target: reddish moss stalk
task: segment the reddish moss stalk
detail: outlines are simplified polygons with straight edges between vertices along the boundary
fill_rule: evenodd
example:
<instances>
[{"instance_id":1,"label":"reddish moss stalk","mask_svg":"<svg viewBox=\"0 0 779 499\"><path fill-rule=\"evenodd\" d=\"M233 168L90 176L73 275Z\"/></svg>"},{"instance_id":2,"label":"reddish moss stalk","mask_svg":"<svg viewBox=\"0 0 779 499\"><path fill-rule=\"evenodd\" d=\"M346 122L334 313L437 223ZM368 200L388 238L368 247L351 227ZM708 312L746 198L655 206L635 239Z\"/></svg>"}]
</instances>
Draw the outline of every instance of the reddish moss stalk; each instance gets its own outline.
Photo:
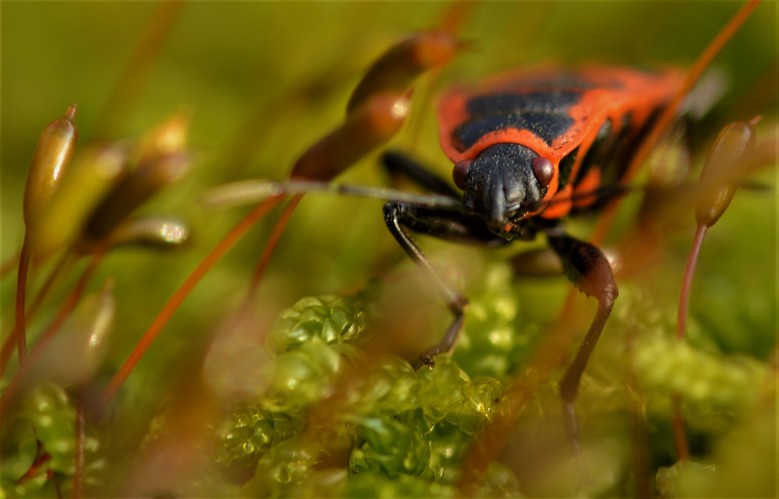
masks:
<instances>
[{"instance_id":1,"label":"reddish moss stalk","mask_svg":"<svg viewBox=\"0 0 779 499\"><path fill-rule=\"evenodd\" d=\"M103 394L104 403L109 404L136 366L145 353L170 319L186 298L209 271L240 239L249 229L277 204L281 201L282 197L277 196L268 199L256 207L229 232L220 242L199 264L179 288L175 291L138 342L128 358L110 381Z\"/></svg>"}]
</instances>

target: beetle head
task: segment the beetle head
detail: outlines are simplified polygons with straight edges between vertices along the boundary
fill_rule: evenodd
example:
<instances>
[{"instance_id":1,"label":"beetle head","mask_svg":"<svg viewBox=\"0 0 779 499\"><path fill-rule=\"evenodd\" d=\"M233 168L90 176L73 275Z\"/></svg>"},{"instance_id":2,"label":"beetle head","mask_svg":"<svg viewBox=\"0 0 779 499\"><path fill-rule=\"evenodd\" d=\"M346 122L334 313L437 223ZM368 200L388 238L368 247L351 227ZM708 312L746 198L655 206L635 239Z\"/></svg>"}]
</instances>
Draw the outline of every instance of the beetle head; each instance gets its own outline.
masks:
<instances>
[{"instance_id":1,"label":"beetle head","mask_svg":"<svg viewBox=\"0 0 779 499\"><path fill-rule=\"evenodd\" d=\"M464 191L463 202L468 210L482 217L491 231L504 239L511 239L521 234L521 222L538 209L539 203L545 195L554 174L554 167L550 160L542 157L532 150L522 145L513 143L501 143L486 148L471 161L463 161L456 164L453 173L455 183Z\"/></svg>"}]
</instances>

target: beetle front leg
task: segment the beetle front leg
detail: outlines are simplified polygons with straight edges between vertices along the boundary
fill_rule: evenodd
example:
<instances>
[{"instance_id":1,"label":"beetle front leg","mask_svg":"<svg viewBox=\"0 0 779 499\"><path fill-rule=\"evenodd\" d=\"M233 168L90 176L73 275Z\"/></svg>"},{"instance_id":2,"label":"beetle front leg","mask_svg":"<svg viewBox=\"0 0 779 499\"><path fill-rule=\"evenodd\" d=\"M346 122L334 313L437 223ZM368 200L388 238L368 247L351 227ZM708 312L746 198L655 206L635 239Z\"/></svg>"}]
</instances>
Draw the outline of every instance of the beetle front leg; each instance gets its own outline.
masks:
<instances>
[{"instance_id":1,"label":"beetle front leg","mask_svg":"<svg viewBox=\"0 0 779 499\"><path fill-rule=\"evenodd\" d=\"M432 266L424 254L407 232L406 229L444 239L461 242L476 242L493 246L505 244L504 241L491 234L481 220L452 209L419 207L399 202L389 202L384 207L384 218L388 228L399 244L415 263L433 278L448 308L454 317L440 342L423 351L415 363L415 367L431 364L436 356L451 351L456 343L463 325L465 308L468 302L466 297L451 287Z\"/></svg>"},{"instance_id":2,"label":"beetle front leg","mask_svg":"<svg viewBox=\"0 0 779 499\"><path fill-rule=\"evenodd\" d=\"M415 263L422 268L433 278L444 298L447 306L454 318L440 342L423 351L415 363L415 367L431 364L436 356L450 351L456 343L463 324L465 307L468 301L466 297L449 286L432 266L424 254L403 228L401 220L410 217L408 207L399 203L387 203L384 208L384 218L388 228L399 244Z\"/></svg>"},{"instance_id":3,"label":"beetle front leg","mask_svg":"<svg viewBox=\"0 0 779 499\"><path fill-rule=\"evenodd\" d=\"M608 260L601 250L589 243L581 241L566 235L548 234L549 244L561 259L565 273L574 286L586 295L595 297L598 302L598 309L587 333L573 361L569 366L560 381L559 389L564 405L564 410L567 433L574 450L578 452L578 429L574 406L583 373L611 311L618 292L612 269Z\"/></svg>"}]
</instances>

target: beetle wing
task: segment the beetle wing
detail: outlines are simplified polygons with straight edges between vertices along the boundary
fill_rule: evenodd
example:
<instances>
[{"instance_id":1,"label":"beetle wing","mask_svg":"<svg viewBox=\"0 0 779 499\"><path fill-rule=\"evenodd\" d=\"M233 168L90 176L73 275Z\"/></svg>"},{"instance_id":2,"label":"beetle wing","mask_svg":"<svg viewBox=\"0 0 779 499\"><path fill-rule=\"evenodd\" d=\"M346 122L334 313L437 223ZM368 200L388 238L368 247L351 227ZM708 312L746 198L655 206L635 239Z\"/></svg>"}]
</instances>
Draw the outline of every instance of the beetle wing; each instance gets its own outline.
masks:
<instances>
[{"instance_id":1,"label":"beetle wing","mask_svg":"<svg viewBox=\"0 0 779 499\"><path fill-rule=\"evenodd\" d=\"M441 144L446 155L454 162L473 158L490 145L509 142L521 144L531 148L557 165L561 159L595 135L606 120L611 119L615 123L634 122L640 127L654 111L668 100L681 81L681 72L676 70L649 72L619 67L590 66L572 70L547 68L511 73L495 78L475 88L454 88L445 93L440 101L439 114Z\"/></svg>"}]
</instances>

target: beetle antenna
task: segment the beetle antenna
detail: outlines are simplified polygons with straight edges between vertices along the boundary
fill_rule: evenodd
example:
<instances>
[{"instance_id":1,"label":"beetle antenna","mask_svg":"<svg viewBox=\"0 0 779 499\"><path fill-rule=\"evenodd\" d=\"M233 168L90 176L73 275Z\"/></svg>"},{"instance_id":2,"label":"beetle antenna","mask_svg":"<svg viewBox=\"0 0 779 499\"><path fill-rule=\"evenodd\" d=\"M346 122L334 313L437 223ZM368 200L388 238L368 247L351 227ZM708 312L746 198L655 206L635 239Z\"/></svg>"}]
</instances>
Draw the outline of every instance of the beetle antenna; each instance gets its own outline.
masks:
<instances>
[{"instance_id":1,"label":"beetle antenna","mask_svg":"<svg viewBox=\"0 0 779 499\"><path fill-rule=\"evenodd\" d=\"M424 194L407 192L394 189L350 184L343 184L305 180L292 180L281 182L262 180L246 180L221 186L207 192L201 200L203 204L209 207L230 207L256 203L272 197L281 196L289 196L307 193L320 193L358 197L400 202L421 207L463 209L462 201L453 197L436 194Z\"/></svg>"}]
</instances>

